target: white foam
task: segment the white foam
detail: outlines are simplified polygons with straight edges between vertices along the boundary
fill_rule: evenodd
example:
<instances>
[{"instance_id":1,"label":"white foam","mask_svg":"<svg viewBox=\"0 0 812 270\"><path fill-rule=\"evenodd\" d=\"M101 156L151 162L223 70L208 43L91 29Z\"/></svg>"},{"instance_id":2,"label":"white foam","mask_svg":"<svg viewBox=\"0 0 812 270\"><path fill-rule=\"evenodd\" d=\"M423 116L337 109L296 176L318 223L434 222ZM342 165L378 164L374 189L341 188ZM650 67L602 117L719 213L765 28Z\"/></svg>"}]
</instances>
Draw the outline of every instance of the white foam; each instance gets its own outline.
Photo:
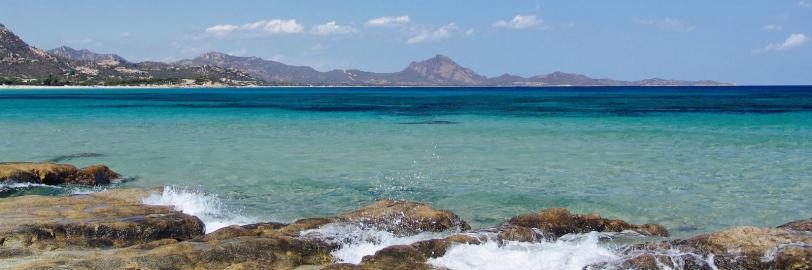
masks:
<instances>
[{"instance_id":1,"label":"white foam","mask_svg":"<svg viewBox=\"0 0 812 270\"><path fill-rule=\"evenodd\" d=\"M36 187L41 187L58 189L62 189L62 187L50 185L34 183L22 182L11 182L9 183L0 183L0 188L21 189L31 188Z\"/></svg>"},{"instance_id":2,"label":"white foam","mask_svg":"<svg viewBox=\"0 0 812 270\"><path fill-rule=\"evenodd\" d=\"M204 222L207 234L208 233L224 227L232 225L243 225L257 222L256 219L243 216L239 212L229 208L222 202L218 196L191 189L166 186L161 193L155 193L142 200L143 204L154 205L158 205L173 206L174 209L199 218Z\"/></svg>"},{"instance_id":3,"label":"white foam","mask_svg":"<svg viewBox=\"0 0 812 270\"><path fill-rule=\"evenodd\" d=\"M416 235L400 237L388 232L365 227L354 224L330 224L317 229L302 231L302 235L316 234L324 240L340 244L342 246L337 250L330 253L341 262L357 264L361 262L362 258L367 255L372 255L377 251L389 246L396 245L405 245L424 240L443 238L449 235L448 233L421 233Z\"/></svg>"},{"instance_id":4,"label":"white foam","mask_svg":"<svg viewBox=\"0 0 812 270\"><path fill-rule=\"evenodd\" d=\"M615 251L599 245L599 235L595 233L589 233L570 241L559 240L555 242L530 243L508 242L501 246L495 241L491 241L478 245L463 244L452 246L444 256L427 260L431 265L453 269L491 269L496 270L503 269L580 270L588 265L616 260L620 257Z\"/></svg>"}]
</instances>

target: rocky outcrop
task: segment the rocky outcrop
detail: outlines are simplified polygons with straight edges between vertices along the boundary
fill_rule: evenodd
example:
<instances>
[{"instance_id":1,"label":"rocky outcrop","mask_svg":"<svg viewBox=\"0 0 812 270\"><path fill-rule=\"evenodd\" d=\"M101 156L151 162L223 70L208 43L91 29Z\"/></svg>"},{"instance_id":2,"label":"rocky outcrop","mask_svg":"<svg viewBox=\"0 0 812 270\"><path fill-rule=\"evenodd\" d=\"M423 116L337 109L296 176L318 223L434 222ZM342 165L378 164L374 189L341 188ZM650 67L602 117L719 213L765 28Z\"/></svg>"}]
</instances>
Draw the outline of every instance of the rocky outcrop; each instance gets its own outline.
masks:
<instances>
[{"instance_id":1,"label":"rocky outcrop","mask_svg":"<svg viewBox=\"0 0 812 270\"><path fill-rule=\"evenodd\" d=\"M125 247L162 239L188 240L203 234L205 230L201 220L193 216L187 215L164 206L149 206L141 204L141 198L146 196L146 192L139 190L111 190L93 194L62 197L40 196L24 196L0 200L0 237L3 249L26 248L34 251L67 248L96 248Z\"/></svg>"},{"instance_id":2,"label":"rocky outcrop","mask_svg":"<svg viewBox=\"0 0 812 270\"><path fill-rule=\"evenodd\" d=\"M470 226L458 216L452 212L447 210L436 210L425 204L420 203L396 200L382 200L370 205L351 212L339 215L335 219L340 221L356 223L371 227L388 231L401 235L413 234L421 232L440 232L455 229L464 231L470 229Z\"/></svg>"},{"instance_id":3,"label":"rocky outcrop","mask_svg":"<svg viewBox=\"0 0 812 270\"><path fill-rule=\"evenodd\" d=\"M801 220L791 222L778 226L777 228L785 229L789 230L802 231L812 232L812 218L809 219Z\"/></svg>"},{"instance_id":4,"label":"rocky outcrop","mask_svg":"<svg viewBox=\"0 0 812 270\"><path fill-rule=\"evenodd\" d=\"M812 235L808 232L777 228L735 227L731 229L705 234L690 238L636 245L629 247L624 251L625 259L610 265L604 264L591 267L593 269L601 269L619 266L623 269L630 269L649 270L660 269L664 266L673 269L737 269L741 270L776 269L812 269Z\"/></svg>"},{"instance_id":5,"label":"rocky outcrop","mask_svg":"<svg viewBox=\"0 0 812 270\"><path fill-rule=\"evenodd\" d=\"M79 169L72 165L65 164L43 163L0 163L0 182L21 182L51 185L68 184L99 185L109 184L111 181L121 176L104 165L95 165Z\"/></svg>"},{"instance_id":6,"label":"rocky outcrop","mask_svg":"<svg viewBox=\"0 0 812 270\"><path fill-rule=\"evenodd\" d=\"M557 238L570 233L585 233L594 231L601 232L620 232L628 230L634 231L646 236L669 236L668 232L663 226L655 224L649 224L637 225L628 223L622 220L605 219L596 214L583 215L573 214L567 210L562 208L550 208L534 213L517 216L510 219L504 224L528 228L535 228L541 230L545 236Z\"/></svg>"},{"instance_id":7,"label":"rocky outcrop","mask_svg":"<svg viewBox=\"0 0 812 270\"><path fill-rule=\"evenodd\" d=\"M546 209L535 213L517 216L496 227L474 231L459 217L450 211L434 209L424 204L406 201L384 200L350 212L330 217L301 219L290 224L271 222L225 227L205 235L202 222L196 218L163 206L148 206L141 203L149 192L138 190L112 190L92 194L62 197L26 196L0 200L0 263L4 268L19 269L342 269L440 269L427 263L432 258L442 257L456 245L476 245L491 241L514 241L531 242L552 241L568 233L634 231L647 236L664 236L669 234L662 226L652 224L636 225L621 220L605 219L596 214L586 215L573 214L564 209ZM621 259L589 266L585 269L809 269L812 264L812 232L806 230L811 220L800 220L773 228L739 227L685 239L672 239L626 246L620 253ZM332 254L341 247L341 241L325 238L316 231L304 232L330 224L357 224L363 227L382 229L400 235L410 235L421 232L460 231L444 238L425 240L405 245L391 245L364 257L359 264L338 263ZM88 175L103 174L104 168L93 168Z\"/></svg>"}]
</instances>

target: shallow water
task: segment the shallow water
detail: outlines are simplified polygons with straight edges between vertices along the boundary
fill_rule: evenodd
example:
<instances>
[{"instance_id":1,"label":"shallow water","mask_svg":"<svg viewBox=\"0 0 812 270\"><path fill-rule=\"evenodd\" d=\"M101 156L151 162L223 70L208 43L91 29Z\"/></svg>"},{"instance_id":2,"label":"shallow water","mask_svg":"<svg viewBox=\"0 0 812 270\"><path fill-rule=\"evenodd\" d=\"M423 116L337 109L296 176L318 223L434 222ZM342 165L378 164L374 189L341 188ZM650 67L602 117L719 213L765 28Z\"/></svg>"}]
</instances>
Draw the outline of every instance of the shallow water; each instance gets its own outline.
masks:
<instances>
[{"instance_id":1,"label":"shallow water","mask_svg":"<svg viewBox=\"0 0 812 270\"><path fill-rule=\"evenodd\" d=\"M260 221L291 221L298 218L328 215L351 210L385 197L414 200L453 210L475 227L491 226L514 215L549 207L565 207L580 213L593 212L638 223L662 223L678 238L737 225L771 226L812 216L812 104L812 87L739 87L731 88L688 88L396 89L360 88L212 89L0 91L0 161L43 161L68 156L64 161L80 165L103 163L133 179L114 187L172 186L168 193L146 200L153 204L170 204L202 216L209 230L232 223ZM40 193L54 194L93 191L71 187L57 188L18 185L0 187L0 196ZM484 263L448 259L446 264Z\"/></svg>"}]
</instances>

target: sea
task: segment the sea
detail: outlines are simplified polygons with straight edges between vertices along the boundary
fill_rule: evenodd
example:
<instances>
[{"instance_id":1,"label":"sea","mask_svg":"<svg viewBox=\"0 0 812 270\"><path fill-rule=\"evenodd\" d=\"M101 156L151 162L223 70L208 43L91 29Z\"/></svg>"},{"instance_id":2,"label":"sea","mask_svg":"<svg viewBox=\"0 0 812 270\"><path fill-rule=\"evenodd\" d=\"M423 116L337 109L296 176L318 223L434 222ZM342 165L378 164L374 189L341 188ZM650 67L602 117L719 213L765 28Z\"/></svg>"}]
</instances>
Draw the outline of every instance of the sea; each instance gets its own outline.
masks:
<instances>
[{"instance_id":1,"label":"sea","mask_svg":"<svg viewBox=\"0 0 812 270\"><path fill-rule=\"evenodd\" d=\"M436 208L453 210L475 228L492 227L515 215L552 207L564 207L575 213L594 213L635 223L657 223L666 226L676 239L741 225L768 227L812 217L812 86L741 86L737 87L589 87L535 88L235 88L172 89L53 89L0 91L0 161L52 161L82 166L103 163L125 176L123 180L108 187L46 186L27 184L1 184L0 197L40 194L62 196L94 192L111 188L161 188L144 203L168 205L202 218L209 232L228 225L269 221L290 222L300 218L326 216L349 211L386 198L424 202ZM559 241L532 244L516 243L456 247L430 263L453 269L580 269L586 264L618 259L618 245L593 232ZM379 231L352 232L358 238L334 254L344 262L356 262L386 245L406 243L443 236L430 234L402 237ZM322 228L324 234L345 235L354 228Z\"/></svg>"}]
</instances>

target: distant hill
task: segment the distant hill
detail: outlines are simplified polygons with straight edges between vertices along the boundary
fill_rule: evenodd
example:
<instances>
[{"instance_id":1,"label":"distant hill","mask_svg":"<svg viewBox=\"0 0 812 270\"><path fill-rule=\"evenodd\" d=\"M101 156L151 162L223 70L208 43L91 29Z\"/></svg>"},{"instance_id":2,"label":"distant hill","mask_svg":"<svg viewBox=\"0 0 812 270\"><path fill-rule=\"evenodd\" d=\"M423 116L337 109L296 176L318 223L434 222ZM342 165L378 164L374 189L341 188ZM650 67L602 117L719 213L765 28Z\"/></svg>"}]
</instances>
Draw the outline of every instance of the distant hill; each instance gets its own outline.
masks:
<instances>
[{"instance_id":1,"label":"distant hill","mask_svg":"<svg viewBox=\"0 0 812 270\"><path fill-rule=\"evenodd\" d=\"M295 66L256 57L239 57L217 52L210 52L192 59L179 61L174 64L189 66L200 65L211 65L239 69L257 78L270 82L306 85L345 85L368 86L698 86L731 85L713 81L686 81L655 79L636 81L622 81L607 79L596 79L580 74L557 72L528 78L507 74L492 78L488 78L458 64L449 57L442 55L437 55L429 59L411 63L402 71L391 73L379 73L363 71L354 69L348 70L334 70L326 72L321 72L306 66Z\"/></svg>"},{"instance_id":2,"label":"distant hill","mask_svg":"<svg viewBox=\"0 0 812 270\"><path fill-rule=\"evenodd\" d=\"M86 61L93 62L101 64L105 63L114 65L120 63L129 63L124 58L115 54L103 54L95 53L86 49L78 50L65 46L61 46L61 47L49 50L48 53L54 56L65 58L78 61Z\"/></svg>"},{"instance_id":3,"label":"distant hill","mask_svg":"<svg viewBox=\"0 0 812 270\"><path fill-rule=\"evenodd\" d=\"M92 85L130 85L153 84L189 84L254 85L262 82L239 70L206 65L194 66L184 66L155 62L132 63L115 54L100 54L85 50L77 50L67 47L56 48L47 52L28 45L4 25L0 24L0 83L60 85L69 84Z\"/></svg>"},{"instance_id":4,"label":"distant hill","mask_svg":"<svg viewBox=\"0 0 812 270\"><path fill-rule=\"evenodd\" d=\"M347 86L682 86L731 85L712 81L685 81L658 79L650 79L638 81L620 81L609 79L596 79L580 74L557 72L527 78L508 74L489 78L458 64L447 56L437 55L426 60L413 62L399 72L387 73L377 73L353 69L322 72L307 66L295 66L256 57L239 57L217 52L206 53L195 58L178 61L173 63L151 62L132 63L117 54L102 54L83 49L75 49L64 46L46 51L30 46L0 23L0 83L59 84L109 85L114 84L192 84L243 85L324 85Z\"/></svg>"}]
</instances>

